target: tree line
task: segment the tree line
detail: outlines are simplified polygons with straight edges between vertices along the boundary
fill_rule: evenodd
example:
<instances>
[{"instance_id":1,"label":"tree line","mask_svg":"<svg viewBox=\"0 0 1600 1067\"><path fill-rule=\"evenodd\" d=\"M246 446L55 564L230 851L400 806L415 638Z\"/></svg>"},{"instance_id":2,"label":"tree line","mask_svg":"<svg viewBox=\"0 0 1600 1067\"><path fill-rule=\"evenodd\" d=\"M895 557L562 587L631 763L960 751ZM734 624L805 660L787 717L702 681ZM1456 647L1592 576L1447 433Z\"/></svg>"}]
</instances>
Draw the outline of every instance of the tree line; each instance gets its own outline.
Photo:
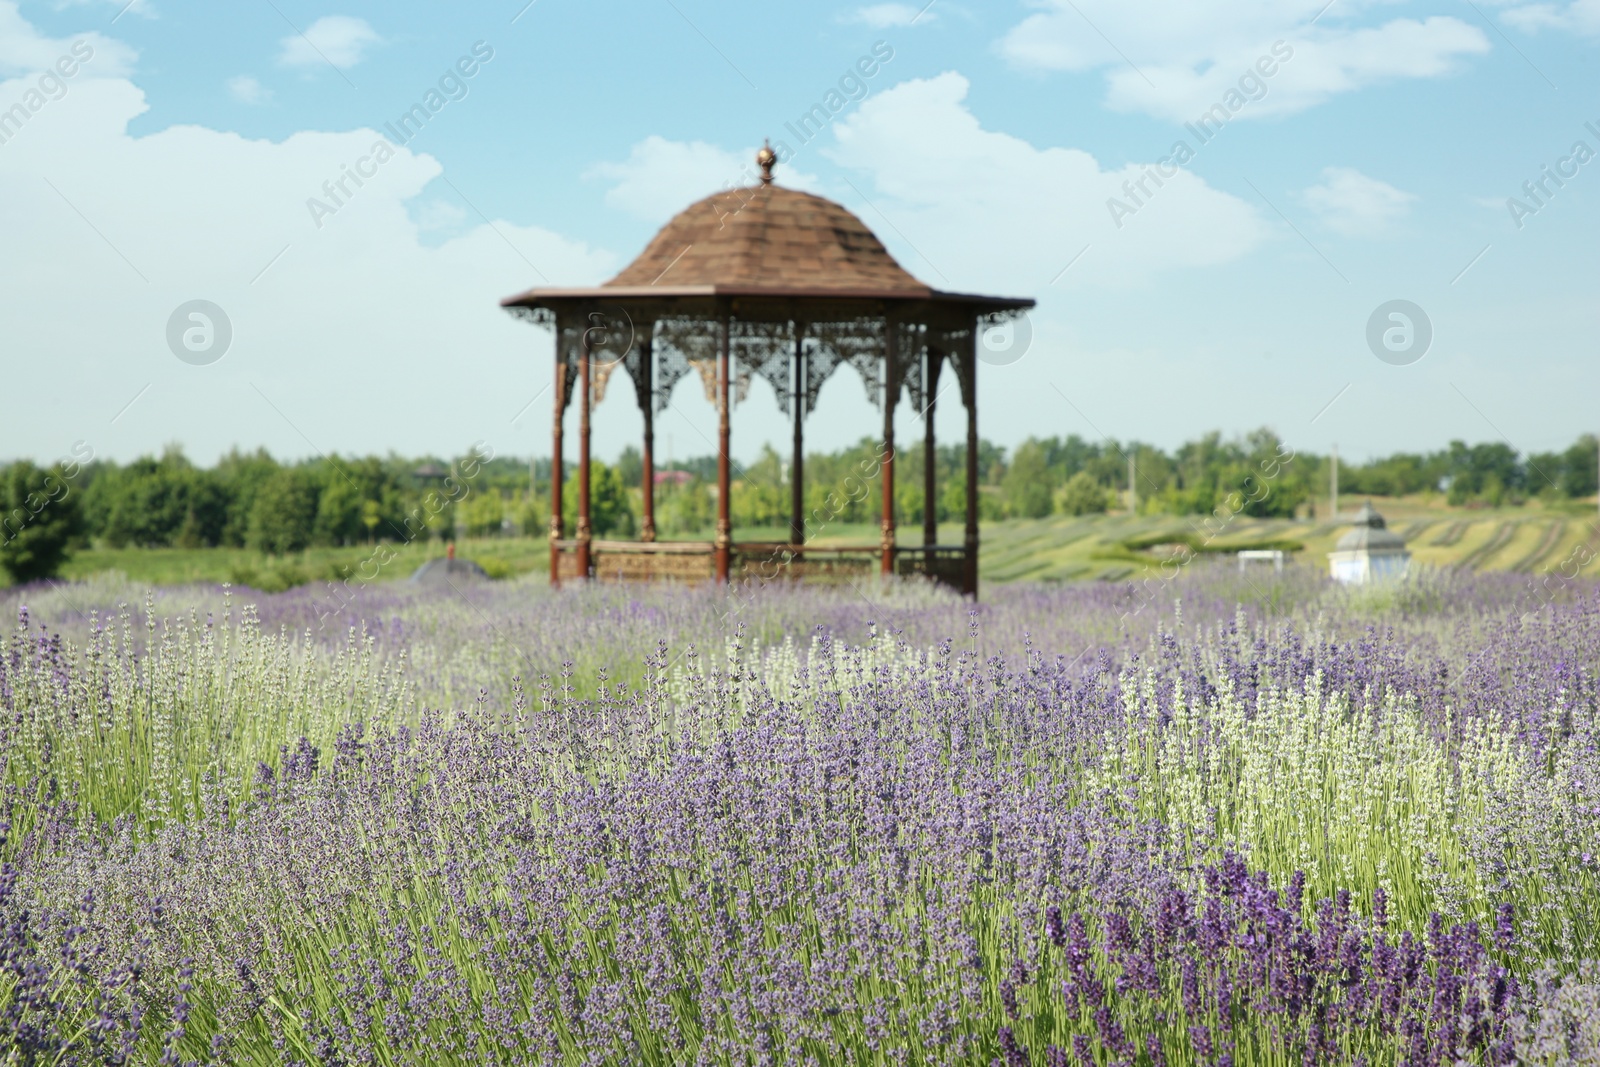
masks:
<instances>
[{"instance_id":1,"label":"tree line","mask_svg":"<svg viewBox=\"0 0 1600 1067\"><path fill-rule=\"evenodd\" d=\"M277 556L315 546L469 536L543 536L549 526L549 460L497 457L473 448L456 457L332 457L284 462L263 451L232 451L209 467L197 466L174 446L125 464L76 454L46 468L21 460L0 468L0 565L18 582L55 574L67 552L83 546L200 548L233 545ZM982 440L978 454L980 517L986 520L1089 514L1132 507L1143 513L1210 513L1267 468L1275 472L1269 483L1239 498L1243 513L1261 517L1315 514L1331 490L1332 457L1294 451L1269 429L1227 439L1215 431L1168 451L1139 441L1086 441L1077 435L1028 438L1011 451ZM1469 446L1458 440L1432 453L1400 453L1338 467L1342 494L1382 496L1436 494L1448 504L1492 506L1593 496L1600 481L1596 438L1587 434L1564 451L1523 456L1501 441ZM879 519L881 442L866 437L852 447L805 457L804 496L808 537L820 534L819 523L871 523ZM715 456L675 462L656 487L656 524L661 538L709 536L715 517ZM750 464L735 464L731 511L735 527L786 530L790 518L789 461L768 446ZM631 446L615 462L592 465L591 517L596 536L635 537L640 529L642 458ZM938 521L961 522L965 513L965 445L938 445L933 455ZM919 523L923 513L924 448L917 442L896 452L896 511L902 523ZM562 500L567 530L576 530L576 490L571 487Z\"/></svg>"}]
</instances>

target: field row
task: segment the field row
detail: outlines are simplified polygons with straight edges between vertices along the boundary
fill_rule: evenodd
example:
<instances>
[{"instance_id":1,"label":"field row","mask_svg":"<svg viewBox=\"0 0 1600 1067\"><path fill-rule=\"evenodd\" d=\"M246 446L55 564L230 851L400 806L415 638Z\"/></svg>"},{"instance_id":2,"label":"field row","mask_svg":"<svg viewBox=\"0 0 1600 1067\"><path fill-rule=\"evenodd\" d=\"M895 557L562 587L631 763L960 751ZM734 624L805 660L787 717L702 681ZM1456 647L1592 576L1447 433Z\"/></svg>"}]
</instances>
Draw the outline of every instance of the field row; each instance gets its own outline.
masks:
<instances>
[{"instance_id":1,"label":"field row","mask_svg":"<svg viewBox=\"0 0 1600 1067\"><path fill-rule=\"evenodd\" d=\"M980 566L984 582L1120 580L1134 576L1159 558L1126 548L1124 543L1149 544L1169 534L1221 552L1256 546L1285 545L1298 565L1323 570L1327 554L1349 526L1328 521L1234 518L1225 522L1198 517L1109 515L994 521L983 526ZM320 548L273 559L247 549L89 549L73 557L62 576L76 580L111 571L122 573L134 582L162 585L227 582L269 591L356 575L381 581L407 577L425 560L445 554L444 543L436 540L403 545ZM1417 563L1448 569L1536 573L1561 566L1568 571L1600 550L1600 536L1592 517L1522 509L1468 511L1418 508L1387 501L1379 503L1394 530L1404 535ZM458 554L482 563L495 579L544 570L548 563L548 543L539 537L464 539ZM878 542L878 529L872 524L836 524L814 540L819 545ZM739 535L752 540L783 540L788 531L777 528L739 530ZM939 528L940 543L960 544L962 527L949 523ZM920 543L920 529L908 524L900 529L901 544Z\"/></svg>"}]
</instances>

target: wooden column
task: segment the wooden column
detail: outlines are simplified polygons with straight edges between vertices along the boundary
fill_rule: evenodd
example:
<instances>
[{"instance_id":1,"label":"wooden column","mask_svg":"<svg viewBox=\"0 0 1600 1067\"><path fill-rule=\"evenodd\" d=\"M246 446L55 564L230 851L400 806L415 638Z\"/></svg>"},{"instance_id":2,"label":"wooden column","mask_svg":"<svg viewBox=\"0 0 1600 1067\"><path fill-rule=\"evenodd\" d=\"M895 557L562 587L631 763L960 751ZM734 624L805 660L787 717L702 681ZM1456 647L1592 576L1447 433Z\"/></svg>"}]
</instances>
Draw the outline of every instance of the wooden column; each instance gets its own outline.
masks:
<instances>
[{"instance_id":1,"label":"wooden column","mask_svg":"<svg viewBox=\"0 0 1600 1067\"><path fill-rule=\"evenodd\" d=\"M965 593L976 599L978 592L979 502L978 481L979 475L978 452L979 443L977 410L976 353L978 331L982 322L975 317L967 346L961 357L964 365L967 389L965 397L967 420L966 447L966 508L964 541Z\"/></svg>"},{"instance_id":2,"label":"wooden column","mask_svg":"<svg viewBox=\"0 0 1600 1067\"><path fill-rule=\"evenodd\" d=\"M926 401L924 413L924 465L923 480L924 500L923 523L923 541L925 546L932 547L937 543L937 498L935 420L938 379L942 364L941 354L930 346L924 348L924 388Z\"/></svg>"},{"instance_id":3,"label":"wooden column","mask_svg":"<svg viewBox=\"0 0 1600 1067\"><path fill-rule=\"evenodd\" d=\"M551 516L549 524L550 550L550 581L552 585L560 585L560 542L565 536L563 512L563 484L564 480L563 431L565 400L565 364L559 315L555 327L555 365L551 484Z\"/></svg>"},{"instance_id":4,"label":"wooden column","mask_svg":"<svg viewBox=\"0 0 1600 1067\"><path fill-rule=\"evenodd\" d=\"M801 545L805 542L804 507L803 425L805 398L805 373L803 343L805 324L797 321L795 325L795 332L792 371L792 451L790 485L791 506L790 541L792 545Z\"/></svg>"},{"instance_id":5,"label":"wooden column","mask_svg":"<svg viewBox=\"0 0 1600 1067\"><path fill-rule=\"evenodd\" d=\"M652 339L647 335L639 344L641 368L642 395L640 399L643 414L642 493L642 519L641 540L648 543L657 540L654 513L653 415L654 411L654 385Z\"/></svg>"},{"instance_id":6,"label":"wooden column","mask_svg":"<svg viewBox=\"0 0 1600 1067\"><path fill-rule=\"evenodd\" d=\"M881 469L882 488L881 551L881 573L886 576L894 575L896 532L894 502L894 415L899 388L898 373L898 323L886 315L885 322L885 364L883 403L884 425L883 433L884 451Z\"/></svg>"},{"instance_id":7,"label":"wooden column","mask_svg":"<svg viewBox=\"0 0 1600 1067\"><path fill-rule=\"evenodd\" d=\"M725 313L720 320L719 348L717 370L718 453L718 495L714 547L715 578L718 583L728 583L731 566L731 498L729 401L730 389L729 320Z\"/></svg>"},{"instance_id":8,"label":"wooden column","mask_svg":"<svg viewBox=\"0 0 1600 1067\"><path fill-rule=\"evenodd\" d=\"M579 447L577 537L577 570L580 577L588 578L591 574L591 492L590 431L592 398L591 379L591 357L586 330L580 333L579 352L578 385L580 406L579 419Z\"/></svg>"}]
</instances>

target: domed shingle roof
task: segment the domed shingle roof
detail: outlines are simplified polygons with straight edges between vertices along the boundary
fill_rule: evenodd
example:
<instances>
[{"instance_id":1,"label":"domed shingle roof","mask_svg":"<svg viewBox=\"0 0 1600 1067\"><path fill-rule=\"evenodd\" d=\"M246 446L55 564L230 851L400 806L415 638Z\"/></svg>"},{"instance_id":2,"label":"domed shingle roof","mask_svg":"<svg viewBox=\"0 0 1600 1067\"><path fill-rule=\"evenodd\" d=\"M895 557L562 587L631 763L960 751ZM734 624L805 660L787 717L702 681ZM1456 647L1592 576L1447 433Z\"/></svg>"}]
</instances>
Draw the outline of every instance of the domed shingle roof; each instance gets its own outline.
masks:
<instances>
[{"instance_id":1,"label":"domed shingle roof","mask_svg":"<svg viewBox=\"0 0 1600 1067\"><path fill-rule=\"evenodd\" d=\"M603 287L700 286L745 290L827 290L926 297L933 291L906 271L859 218L835 202L796 190L766 184L714 194L686 207L659 231L642 253Z\"/></svg>"},{"instance_id":2,"label":"domed shingle roof","mask_svg":"<svg viewBox=\"0 0 1600 1067\"><path fill-rule=\"evenodd\" d=\"M1387 550L1401 550L1405 548L1405 541L1401 536L1387 529L1384 517L1374 509L1369 500L1351 520L1353 529L1341 536L1335 547L1337 551L1365 550L1369 552Z\"/></svg>"},{"instance_id":3,"label":"domed shingle roof","mask_svg":"<svg viewBox=\"0 0 1600 1067\"><path fill-rule=\"evenodd\" d=\"M762 173L760 185L723 191L688 206L665 225L631 264L603 285L579 288L540 286L500 301L513 312L577 310L619 300L629 314L726 314L728 308L716 302L754 298L737 313L763 321L788 321L800 301L829 315L851 306L858 313L879 314L882 304L939 306L945 315L998 314L1033 308L1034 300L934 290L907 272L860 219L838 204L818 196L772 185L772 169L778 158L769 147L756 154Z\"/></svg>"}]
</instances>

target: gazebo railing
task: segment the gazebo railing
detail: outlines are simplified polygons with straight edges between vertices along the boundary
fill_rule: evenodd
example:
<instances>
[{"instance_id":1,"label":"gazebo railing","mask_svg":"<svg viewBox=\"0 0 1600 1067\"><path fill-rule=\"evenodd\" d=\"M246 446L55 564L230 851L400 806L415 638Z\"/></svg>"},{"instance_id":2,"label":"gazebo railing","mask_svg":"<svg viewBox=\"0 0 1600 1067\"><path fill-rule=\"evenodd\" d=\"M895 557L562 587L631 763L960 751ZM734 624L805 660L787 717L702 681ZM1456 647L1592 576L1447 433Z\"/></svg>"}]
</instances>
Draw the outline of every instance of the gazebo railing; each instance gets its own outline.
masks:
<instances>
[{"instance_id":1,"label":"gazebo railing","mask_svg":"<svg viewBox=\"0 0 1600 1067\"><path fill-rule=\"evenodd\" d=\"M674 581L694 584L716 580L715 545L713 541L653 542L594 540L589 545L590 574L580 574L577 539L556 540L558 574L563 580L590 577L599 581L624 582ZM874 544L795 545L785 542L733 542L730 573L735 580L840 583L866 580L881 573L882 545ZM963 545L907 545L894 548L894 573L903 577L921 577L961 591L967 579L967 552Z\"/></svg>"}]
</instances>

